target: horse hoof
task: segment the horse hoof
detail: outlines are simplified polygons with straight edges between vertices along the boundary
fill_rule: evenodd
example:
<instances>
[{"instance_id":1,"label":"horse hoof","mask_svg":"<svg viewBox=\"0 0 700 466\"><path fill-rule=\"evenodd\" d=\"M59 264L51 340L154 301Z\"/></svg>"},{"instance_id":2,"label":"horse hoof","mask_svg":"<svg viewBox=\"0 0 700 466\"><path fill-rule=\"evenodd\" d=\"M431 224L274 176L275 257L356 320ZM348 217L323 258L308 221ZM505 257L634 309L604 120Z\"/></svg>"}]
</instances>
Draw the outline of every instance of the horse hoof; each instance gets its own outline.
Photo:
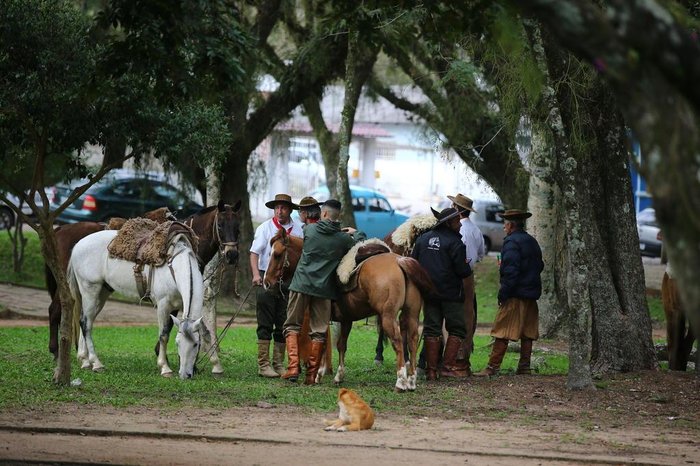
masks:
<instances>
[{"instance_id":1,"label":"horse hoof","mask_svg":"<svg viewBox=\"0 0 700 466\"><path fill-rule=\"evenodd\" d=\"M167 378L171 378L173 376L173 372L171 371L169 372L165 372L161 374L161 376Z\"/></svg>"},{"instance_id":2,"label":"horse hoof","mask_svg":"<svg viewBox=\"0 0 700 466\"><path fill-rule=\"evenodd\" d=\"M223 371L221 372L212 372L212 377L219 379L224 377L224 375Z\"/></svg>"},{"instance_id":3,"label":"horse hoof","mask_svg":"<svg viewBox=\"0 0 700 466\"><path fill-rule=\"evenodd\" d=\"M382 367L383 365L383 360L375 359L374 362L375 365L379 367Z\"/></svg>"},{"instance_id":4,"label":"horse hoof","mask_svg":"<svg viewBox=\"0 0 700 466\"><path fill-rule=\"evenodd\" d=\"M394 392L397 393L403 393L407 390L397 387L396 385L394 388Z\"/></svg>"},{"instance_id":5,"label":"horse hoof","mask_svg":"<svg viewBox=\"0 0 700 466\"><path fill-rule=\"evenodd\" d=\"M92 367L90 363L86 361L81 364L81 369L91 369Z\"/></svg>"},{"instance_id":6,"label":"horse hoof","mask_svg":"<svg viewBox=\"0 0 700 466\"><path fill-rule=\"evenodd\" d=\"M100 373L104 372L105 369L104 366L93 366L92 369L93 372Z\"/></svg>"}]
</instances>

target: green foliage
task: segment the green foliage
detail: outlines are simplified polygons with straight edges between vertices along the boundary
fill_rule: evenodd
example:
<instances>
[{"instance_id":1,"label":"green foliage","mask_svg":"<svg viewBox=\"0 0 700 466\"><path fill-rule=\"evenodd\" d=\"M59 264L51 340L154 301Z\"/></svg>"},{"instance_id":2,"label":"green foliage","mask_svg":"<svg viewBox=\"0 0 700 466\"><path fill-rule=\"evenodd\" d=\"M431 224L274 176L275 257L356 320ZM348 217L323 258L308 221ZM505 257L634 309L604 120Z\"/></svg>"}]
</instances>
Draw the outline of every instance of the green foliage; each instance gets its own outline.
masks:
<instances>
[{"instance_id":1,"label":"green foliage","mask_svg":"<svg viewBox=\"0 0 700 466\"><path fill-rule=\"evenodd\" d=\"M21 273L15 273L13 267L13 245L8 233L0 231L0 282L6 283L10 283L41 288L45 288L44 269L44 261L41 255L38 235L33 231L27 231L23 233L27 241L24 260Z\"/></svg>"},{"instance_id":2,"label":"green foliage","mask_svg":"<svg viewBox=\"0 0 700 466\"><path fill-rule=\"evenodd\" d=\"M86 90L95 64L96 50L87 33L88 23L70 2L41 0L6 0L0 10L0 161L3 166L3 180L17 191L28 186L27 179L32 172L37 156L49 155L62 156L65 161L63 171L72 169L76 159L70 155L80 149L95 132L98 121Z\"/></svg>"}]
</instances>

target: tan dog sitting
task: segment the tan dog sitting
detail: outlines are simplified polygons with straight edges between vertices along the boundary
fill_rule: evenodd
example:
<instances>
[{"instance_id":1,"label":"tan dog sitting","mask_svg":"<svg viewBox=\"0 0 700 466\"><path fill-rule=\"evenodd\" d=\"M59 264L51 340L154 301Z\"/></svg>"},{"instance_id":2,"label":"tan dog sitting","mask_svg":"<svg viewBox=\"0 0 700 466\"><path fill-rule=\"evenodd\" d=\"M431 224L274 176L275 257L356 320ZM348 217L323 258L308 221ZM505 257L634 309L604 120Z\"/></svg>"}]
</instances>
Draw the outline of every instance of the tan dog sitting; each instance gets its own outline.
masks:
<instances>
[{"instance_id":1,"label":"tan dog sitting","mask_svg":"<svg viewBox=\"0 0 700 466\"><path fill-rule=\"evenodd\" d=\"M326 431L355 431L368 429L372 428L374 421L374 413L368 404L356 393L349 389L341 388L338 395L339 417L337 420L326 420Z\"/></svg>"}]
</instances>

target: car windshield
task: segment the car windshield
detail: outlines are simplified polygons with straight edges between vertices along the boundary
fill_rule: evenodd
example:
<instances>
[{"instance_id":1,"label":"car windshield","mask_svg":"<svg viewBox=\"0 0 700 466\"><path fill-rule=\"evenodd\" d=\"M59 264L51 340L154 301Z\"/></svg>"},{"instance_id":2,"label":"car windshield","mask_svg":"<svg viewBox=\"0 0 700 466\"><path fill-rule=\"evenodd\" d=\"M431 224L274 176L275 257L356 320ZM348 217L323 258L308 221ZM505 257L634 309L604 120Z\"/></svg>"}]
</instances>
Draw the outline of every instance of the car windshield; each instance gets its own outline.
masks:
<instances>
[{"instance_id":1,"label":"car windshield","mask_svg":"<svg viewBox=\"0 0 700 466\"><path fill-rule=\"evenodd\" d=\"M656 220L655 209L651 208L647 208L640 211L637 215L637 222L639 225L643 225L658 226Z\"/></svg>"}]
</instances>

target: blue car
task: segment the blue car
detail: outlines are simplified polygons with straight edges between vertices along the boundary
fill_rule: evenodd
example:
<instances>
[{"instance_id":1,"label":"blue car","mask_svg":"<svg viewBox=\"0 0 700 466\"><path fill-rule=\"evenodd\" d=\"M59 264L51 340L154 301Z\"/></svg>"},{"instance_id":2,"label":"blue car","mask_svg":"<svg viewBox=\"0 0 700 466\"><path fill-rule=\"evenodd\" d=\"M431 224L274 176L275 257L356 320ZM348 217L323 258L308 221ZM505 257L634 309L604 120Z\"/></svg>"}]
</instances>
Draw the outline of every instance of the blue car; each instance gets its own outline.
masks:
<instances>
[{"instance_id":1,"label":"blue car","mask_svg":"<svg viewBox=\"0 0 700 466\"><path fill-rule=\"evenodd\" d=\"M368 237L384 238L389 233L408 219L408 216L395 212L391 205L384 195L372 189L351 185L350 189L352 201L352 207L358 229L366 233ZM329 198L329 192L326 186L318 188L310 195L322 202Z\"/></svg>"}]
</instances>

